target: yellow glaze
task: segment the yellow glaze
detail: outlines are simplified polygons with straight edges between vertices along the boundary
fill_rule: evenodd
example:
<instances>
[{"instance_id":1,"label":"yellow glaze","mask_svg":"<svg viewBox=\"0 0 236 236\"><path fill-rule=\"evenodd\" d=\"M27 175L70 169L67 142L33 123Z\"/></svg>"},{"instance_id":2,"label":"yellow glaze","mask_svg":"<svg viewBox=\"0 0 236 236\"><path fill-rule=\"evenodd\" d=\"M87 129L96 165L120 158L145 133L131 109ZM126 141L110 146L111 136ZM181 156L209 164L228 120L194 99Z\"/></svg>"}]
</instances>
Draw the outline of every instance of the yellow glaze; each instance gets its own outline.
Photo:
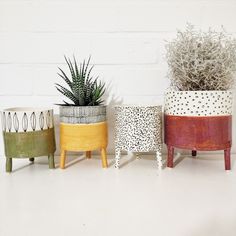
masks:
<instances>
[{"instance_id":1,"label":"yellow glaze","mask_svg":"<svg viewBox=\"0 0 236 236\"><path fill-rule=\"evenodd\" d=\"M76 124L60 123L60 143L61 151L60 166L62 169L65 168L66 151L86 151L86 158L91 158L91 151L99 149L101 151L102 163L103 168L107 168L107 158L106 149L108 141L107 128L107 122L99 122L101 123L85 124Z\"/></svg>"}]
</instances>

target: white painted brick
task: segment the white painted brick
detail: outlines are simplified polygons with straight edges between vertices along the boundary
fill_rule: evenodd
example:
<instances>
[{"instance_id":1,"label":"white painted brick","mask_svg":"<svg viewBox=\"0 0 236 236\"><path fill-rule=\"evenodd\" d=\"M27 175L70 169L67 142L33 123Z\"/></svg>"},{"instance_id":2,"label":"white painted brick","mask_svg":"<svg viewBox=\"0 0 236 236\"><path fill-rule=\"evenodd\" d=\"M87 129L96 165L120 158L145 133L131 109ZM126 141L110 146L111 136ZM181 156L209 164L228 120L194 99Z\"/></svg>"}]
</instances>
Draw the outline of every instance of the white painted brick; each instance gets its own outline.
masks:
<instances>
[{"instance_id":1,"label":"white painted brick","mask_svg":"<svg viewBox=\"0 0 236 236\"><path fill-rule=\"evenodd\" d=\"M138 66L136 67L126 69L122 69L119 78L118 89L118 93L124 95L136 95L145 96L158 95L163 94L165 90L168 86L169 85L169 81L166 77L166 71L163 71L157 68L152 67L140 68Z\"/></svg>"},{"instance_id":2,"label":"white painted brick","mask_svg":"<svg viewBox=\"0 0 236 236\"><path fill-rule=\"evenodd\" d=\"M85 34L69 33L71 34L55 33L48 33L44 34L36 33L2 33L0 36L0 49L1 53L0 58L0 63L8 62L13 63L64 63L64 55L71 56L74 54L79 61L80 61L92 54L93 63L98 64L125 64L156 63L158 60L159 41L160 39L147 36L143 37L139 35L113 35L107 34L103 35Z\"/></svg>"},{"instance_id":3,"label":"white painted brick","mask_svg":"<svg viewBox=\"0 0 236 236\"><path fill-rule=\"evenodd\" d=\"M72 1L57 1L49 2L36 1L34 4L24 3L24 4L8 2L1 3L2 14L1 21L3 22L1 26L2 30L19 30L62 31L96 32L138 31L167 31L174 30L178 27L183 27L187 21L198 25L200 24L201 8L201 4L188 3L182 4L177 1L173 3L161 1L125 2L113 2L113 1L101 3L97 1L90 2ZM17 16L21 13L21 18L16 17L12 17L12 12Z\"/></svg>"},{"instance_id":4,"label":"white painted brick","mask_svg":"<svg viewBox=\"0 0 236 236\"><path fill-rule=\"evenodd\" d=\"M32 95L33 81L35 77L35 73L33 71L31 67L27 66L16 65L8 64L0 64L0 79L1 83L0 90L0 95Z\"/></svg>"},{"instance_id":5,"label":"white painted brick","mask_svg":"<svg viewBox=\"0 0 236 236\"><path fill-rule=\"evenodd\" d=\"M0 58L0 63L10 62L11 63L64 63L64 55L72 56L74 54L81 60L91 54L90 38L86 36L78 34L63 34L59 33L57 34L51 33L53 34L44 33L46 34L38 33L2 33L0 36L0 49L1 53Z\"/></svg>"},{"instance_id":6,"label":"white painted brick","mask_svg":"<svg viewBox=\"0 0 236 236\"><path fill-rule=\"evenodd\" d=\"M0 2L0 31L7 31L12 30L16 31L23 30L35 30L37 14L35 14L35 9L32 4L31 2L19 2L21 1L15 2L9 2L3 1L5 2Z\"/></svg>"},{"instance_id":7,"label":"white painted brick","mask_svg":"<svg viewBox=\"0 0 236 236\"><path fill-rule=\"evenodd\" d=\"M236 32L236 5L236 1L228 3L227 1L224 2L219 4L215 3L207 3L204 7L203 9L202 28L206 30L210 27L211 27L216 30L221 30L221 26L222 26L229 32Z\"/></svg>"}]
</instances>

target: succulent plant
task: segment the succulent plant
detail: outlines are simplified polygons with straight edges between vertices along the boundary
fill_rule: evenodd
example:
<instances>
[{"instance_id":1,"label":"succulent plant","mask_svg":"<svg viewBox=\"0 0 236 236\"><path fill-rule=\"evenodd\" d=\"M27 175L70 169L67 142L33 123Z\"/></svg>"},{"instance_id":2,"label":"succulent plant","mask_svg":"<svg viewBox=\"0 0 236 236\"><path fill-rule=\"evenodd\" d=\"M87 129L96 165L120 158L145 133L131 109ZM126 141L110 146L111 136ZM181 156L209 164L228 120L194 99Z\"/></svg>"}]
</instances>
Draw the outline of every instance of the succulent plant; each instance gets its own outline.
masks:
<instances>
[{"instance_id":1,"label":"succulent plant","mask_svg":"<svg viewBox=\"0 0 236 236\"><path fill-rule=\"evenodd\" d=\"M68 88L66 88L60 84L56 83L56 89L62 94L71 100L73 104L64 101L64 105L72 106L70 105L79 106L94 106L99 105L103 103L102 97L105 91L105 84L98 80L97 76L94 80L91 74L93 67L94 66L90 66L90 56L86 63L85 59L78 67L75 57L74 57L72 62L69 58L65 57L65 60L69 68L70 76L67 76L65 72L59 67L60 73L57 74L67 83Z\"/></svg>"},{"instance_id":2,"label":"succulent plant","mask_svg":"<svg viewBox=\"0 0 236 236\"><path fill-rule=\"evenodd\" d=\"M185 31L178 31L176 39L170 42L166 46L167 52L166 56L169 67L169 75L171 82L171 87L178 90L193 90L191 91L200 90L227 90L233 87L236 67L236 40L232 38L223 30L220 32L215 32L210 29L206 32L195 30L193 26L189 24Z\"/></svg>"}]
</instances>

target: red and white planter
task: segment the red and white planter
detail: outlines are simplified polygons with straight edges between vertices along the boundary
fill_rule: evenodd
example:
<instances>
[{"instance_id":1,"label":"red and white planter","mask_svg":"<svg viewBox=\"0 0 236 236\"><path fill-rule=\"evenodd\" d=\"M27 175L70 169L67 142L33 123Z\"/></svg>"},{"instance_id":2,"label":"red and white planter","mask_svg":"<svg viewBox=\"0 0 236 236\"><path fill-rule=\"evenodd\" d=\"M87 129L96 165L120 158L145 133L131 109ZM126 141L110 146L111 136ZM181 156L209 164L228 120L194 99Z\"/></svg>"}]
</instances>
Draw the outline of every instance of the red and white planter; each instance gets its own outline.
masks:
<instances>
[{"instance_id":1,"label":"red and white planter","mask_svg":"<svg viewBox=\"0 0 236 236\"><path fill-rule=\"evenodd\" d=\"M225 164L225 169L230 170L230 153L232 142L232 125L233 91L168 91L165 95L165 106L164 110L165 134L164 140L168 148L168 153L167 166L173 168L173 162L174 148L188 149L192 150L192 155L196 156L198 150L201 151L207 151L224 150Z\"/></svg>"}]
</instances>

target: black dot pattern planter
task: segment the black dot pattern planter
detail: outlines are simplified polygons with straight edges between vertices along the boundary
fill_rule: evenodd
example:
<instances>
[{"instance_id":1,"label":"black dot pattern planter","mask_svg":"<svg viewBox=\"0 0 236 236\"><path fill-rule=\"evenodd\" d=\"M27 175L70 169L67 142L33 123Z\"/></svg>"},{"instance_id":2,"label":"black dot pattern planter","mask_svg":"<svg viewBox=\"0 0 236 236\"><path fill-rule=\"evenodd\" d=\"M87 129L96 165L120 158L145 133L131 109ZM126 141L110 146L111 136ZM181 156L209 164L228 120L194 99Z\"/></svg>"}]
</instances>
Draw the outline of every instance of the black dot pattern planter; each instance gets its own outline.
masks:
<instances>
[{"instance_id":1,"label":"black dot pattern planter","mask_svg":"<svg viewBox=\"0 0 236 236\"><path fill-rule=\"evenodd\" d=\"M161 150L162 142L162 106L134 106L124 105L122 106L116 106L115 109L116 113L115 130L115 142L116 162L115 167L119 167L121 151L140 152L146 152L155 151L158 165L161 169L162 165Z\"/></svg>"}]
</instances>

